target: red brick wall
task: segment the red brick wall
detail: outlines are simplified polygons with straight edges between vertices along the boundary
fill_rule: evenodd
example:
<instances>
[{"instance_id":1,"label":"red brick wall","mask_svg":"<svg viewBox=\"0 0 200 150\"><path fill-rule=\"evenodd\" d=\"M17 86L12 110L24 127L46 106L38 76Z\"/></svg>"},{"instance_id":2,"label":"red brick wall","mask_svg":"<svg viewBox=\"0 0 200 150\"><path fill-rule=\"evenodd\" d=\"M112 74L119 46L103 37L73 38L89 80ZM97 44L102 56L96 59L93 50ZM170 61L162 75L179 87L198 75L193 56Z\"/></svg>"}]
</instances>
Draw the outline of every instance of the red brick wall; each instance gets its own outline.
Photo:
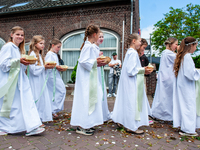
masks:
<instances>
[{"instance_id":1,"label":"red brick wall","mask_svg":"<svg viewBox=\"0 0 200 150\"><path fill-rule=\"evenodd\" d=\"M46 40L46 50L49 43L53 36L53 26L55 30L55 37L59 39L68 33L77 30L86 28L91 23L98 25L102 28L108 29L113 31L117 33L122 38L122 22L124 18L124 14L126 14L125 38L125 40L130 33L130 20L131 10L130 1L120 1L118 2L112 2L103 4L99 4L76 6L57 9L52 9L43 11L27 12L9 15L0 16L0 37L7 41L10 30L12 27L17 25L23 27L25 30L26 42L29 42L33 35L37 35L40 34L44 36ZM134 16L139 17L139 12L134 12ZM135 22L133 22L133 31L136 31L135 26ZM135 19L134 17L133 21L139 20L139 18ZM125 48L128 46L125 44ZM120 49L121 52L121 46Z\"/></svg>"}]
</instances>

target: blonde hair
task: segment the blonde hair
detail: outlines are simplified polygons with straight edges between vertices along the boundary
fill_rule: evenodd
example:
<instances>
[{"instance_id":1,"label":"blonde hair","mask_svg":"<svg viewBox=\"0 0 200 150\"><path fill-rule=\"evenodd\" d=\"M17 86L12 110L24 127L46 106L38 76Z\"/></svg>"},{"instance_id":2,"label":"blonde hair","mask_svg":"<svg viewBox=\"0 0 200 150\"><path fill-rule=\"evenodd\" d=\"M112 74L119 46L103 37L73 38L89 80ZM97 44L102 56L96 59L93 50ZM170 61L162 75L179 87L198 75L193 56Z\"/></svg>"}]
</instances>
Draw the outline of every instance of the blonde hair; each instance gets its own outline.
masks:
<instances>
[{"instance_id":1,"label":"blonde hair","mask_svg":"<svg viewBox=\"0 0 200 150\"><path fill-rule=\"evenodd\" d=\"M11 30L10 36L9 37L8 42L13 42L13 40L11 36L11 34L13 34L18 30L20 30L24 32L24 37L23 41L19 44L19 47L18 45L21 54L25 54L25 32L23 28L19 26L14 26Z\"/></svg>"},{"instance_id":2,"label":"blonde hair","mask_svg":"<svg viewBox=\"0 0 200 150\"><path fill-rule=\"evenodd\" d=\"M195 38L191 37L188 37L184 38L181 42L180 47L176 56L176 58L174 64L174 69L175 75L177 78L179 70L181 65L181 61L182 62L185 55L186 54L191 50L191 45L195 45L197 42Z\"/></svg>"},{"instance_id":3,"label":"blonde hair","mask_svg":"<svg viewBox=\"0 0 200 150\"><path fill-rule=\"evenodd\" d=\"M51 50L52 46L52 45L56 45L61 43L61 41L59 39L55 38L51 40L50 43L48 50L49 52Z\"/></svg>"},{"instance_id":4,"label":"blonde hair","mask_svg":"<svg viewBox=\"0 0 200 150\"><path fill-rule=\"evenodd\" d=\"M33 36L33 37L30 42L28 55L30 55L32 51L34 51L36 55L38 64L36 65L41 66L41 63L39 57L39 55L40 53L43 61L43 64L45 64L45 61L43 55L43 50L38 51L37 47L35 45L43 40L45 40L45 38L41 35L37 35Z\"/></svg>"},{"instance_id":5,"label":"blonde hair","mask_svg":"<svg viewBox=\"0 0 200 150\"><path fill-rule=\"evenodd\" d=\"M94 25L90 25L86 28L85 33L84 41L80 49L81 51L83 47L85 43L86 40L88 39L86 38L92 36L92 34L97 33L101 30L96 26Z\"/></svg>"}]
</instances>

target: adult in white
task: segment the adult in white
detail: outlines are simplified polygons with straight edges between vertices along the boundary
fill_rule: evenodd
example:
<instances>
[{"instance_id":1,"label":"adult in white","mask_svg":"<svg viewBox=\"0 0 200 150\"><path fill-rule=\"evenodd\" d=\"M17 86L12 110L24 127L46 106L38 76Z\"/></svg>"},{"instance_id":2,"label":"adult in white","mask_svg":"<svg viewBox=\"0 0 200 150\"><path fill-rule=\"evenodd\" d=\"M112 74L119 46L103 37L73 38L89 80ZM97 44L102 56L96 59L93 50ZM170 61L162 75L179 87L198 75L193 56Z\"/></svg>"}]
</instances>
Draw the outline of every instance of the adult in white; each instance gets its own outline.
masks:
<instances>
[{"instance_id":1,"label":"adult in white","mask_svg":"<svg viewBox=\"0 0 200 150\"><path fill-rule=\"evenodd\" d=\"M195 132L196 128L200 128L200 114L197 115L197 111L199 111L200 107L196 104L196 100L195 81L196 81L200 79L200 72L195 67L195 65L191 55L196 49L198 42L195 38L191 37L186 37L186 38L182 40L181 44L176 57L174 65L175 75L176 76L174 84L173 101L173 127L179 127L182 129L179 133L180 135L185 136L195 136L199 135Z\"/></svg>"},{"instance_id":2,"label":"adult in white","mask_svg":"<svg viewBox=\"0 0 200 150\"><path fill-rule=\"evenodd\" d=\"M11 29L11 33L10 35L9 42L5 44L2 48L0 52L0 78L1 76L0 85L0 109L1 107L0 114L0 135L4 135L8 133L15 133L19 132L26 131L26 136L42 133L45 129L38 126L42 125L32 94L28 78L25 73L27 67L25 66L30 64L24 59L26 58L21 58L21 54L25 54L24 43L25 45L24 31L21 27L17 26Z\"/></svg>"},{"instance_id":3,"label":"adult in white","mask_svg":"<svg viewBox=\"0 0 200 150\"><path fill-rule=\"evenodd\" d=\"M149 124L148 116L149 104L145 91L144 82L144 74L148 74L152 72L151 71L145 67L143 68L142 69L138 53L136 50L140 47L141 43L141 39L139 35L135 33L129 36L127 41L130 46L126 54L123 65L119 82L118 91L114 107L114 109L111 115L112 120L116 123L122 124L122 125L130 131L136 134L142 134L145 132L142 130L138 130L139 127L144 125L148 126Z\"/></svg>"},{"instance_id":4,"label":"adult in white","mask_svg":"<svg viewBox=\"0 0 200 150\"><path fill-rule=\"evenodd\" d=\"M115 52L112 54L113 58L109 64L108 66L110 67L109 78L108 76L109 82L109 92L107 96L108 97L112 97L112 96L116 97L115 91L116 92L117 85L118 79L119 81L120 74L115 73L117 72L114 73L114 69L115 67L117 68L121 68L121 62L118 58L117 60L117 53Z\"/></svg>"},{"instance_id":5,"label":"adult in white","mask_svg":"<svg viewBox=\"0 0 200 150\"><path fill-rule=\"evenodd\" d=\"M48 70L47 71L47 75L49 75L47 83L48 91L49 91L49 95L52 106L52 112L54 117L58 117L59 116L55 113L62 111L64 108L64 103L66 95L66 90L65 85L61 77L60 72L65 71L60 66L57 53L58 53L61 47L61 41L55 38L51 40L48 50L48 52L45 57L45 61L48 62L52 61L56 62L56 66L54 69Z\"/></svg>"},{"instance_id":6,"label":"adult in white","mask_svg":"<svg viewBox=\"0 0 200 150\"><path fill-rule=\"evenodd\" d=\"M176 38L170 37L165 41L166 50L163 51L161 57L157 84L155 94L152 105L152 117L153 115L154 119L158 119L168 121L172 121L173 119L173 85L175 77L173 69L174 63L174 61L176 57L176 53L174 52L177 48L178 44L178 40Z\"/></svg>"}]
</instances>

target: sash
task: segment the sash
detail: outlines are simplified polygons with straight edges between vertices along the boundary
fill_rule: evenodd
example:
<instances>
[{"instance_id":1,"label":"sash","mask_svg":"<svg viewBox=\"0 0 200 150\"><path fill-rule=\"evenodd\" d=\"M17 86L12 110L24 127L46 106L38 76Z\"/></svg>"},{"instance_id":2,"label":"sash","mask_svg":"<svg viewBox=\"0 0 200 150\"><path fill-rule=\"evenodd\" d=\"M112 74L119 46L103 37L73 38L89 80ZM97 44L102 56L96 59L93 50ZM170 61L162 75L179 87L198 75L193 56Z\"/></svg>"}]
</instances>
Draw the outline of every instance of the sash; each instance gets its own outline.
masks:
<instances>
[{"instance_id":1,"label":"sash","mask_svg":"<svg viewBox=\"0 0 200 150\"><path fill-rule=\"evenodd\" d=\"M197 116L200 116L200 79L195 82L196 98L196 112Z\"/></svg>"},{"instance_id":2,"label":"sash","mask_svg":"<svg viewBox=\"0 0 200 150\"><path fill-rule=\"evenodd\" d=\"M145 69L143 68L138 68L139 72L138 70L137 79L137 94L136 107L135 116L135 120L139 121L141 120L140 115L140 113L142 110L143 95L144 93L144 77Z\"/></svg>"},{"instance_id":3,"label":"sash","mask_svg":"<svg viewBox=\"0 0 200 150\"><path fill-rule=\"evenodd\" d=\"M2 87L0 89L0 98L2 98L4 96L2 107L0 112L0 116L8 118L10 118L11 107L13 102L14 97L17 85L19 73L20 71L20 59L11 59L10 62L11 60L11 65L8 78L8 82Z\"/></svg>"},{"instance_id":4,"label":"sash","mask_svg":"<svg viewBox=\"0 0 200 150\"><path fill-rule=\"evenodd\" d=\"M52 101L54 102L55 101L55 97L56 87L56 67L55 67L52 69L53 73L53 80L54 84L53 85L53 96Z\"/></svg>"},{"instance_id":5,"label":"sash","mask_svg":"<svg viewBox=\"0 0 200 150\"><path fill-rule=\"evenodd\" d=\"M98 81L97 74L97 61L95 61L92 68L90 72L90 76L89 81L90 79L89 84L89 107L88 111L89 115L91 115L95 109L95 105L97 102L97 97L98 99L97 94L98 83L97 79Z\"/></svg>"},{"instance_id":6,"label":"sash","mask_svg":"<svg viewBox=\"0 0 200 150\"><path fill-rule=\"evenodd\" d=\"M102 99L104 102L104 70L102 65L101 68L101 73L102 85L103 97L103 99Z\"/></svg>"}]
</instances>

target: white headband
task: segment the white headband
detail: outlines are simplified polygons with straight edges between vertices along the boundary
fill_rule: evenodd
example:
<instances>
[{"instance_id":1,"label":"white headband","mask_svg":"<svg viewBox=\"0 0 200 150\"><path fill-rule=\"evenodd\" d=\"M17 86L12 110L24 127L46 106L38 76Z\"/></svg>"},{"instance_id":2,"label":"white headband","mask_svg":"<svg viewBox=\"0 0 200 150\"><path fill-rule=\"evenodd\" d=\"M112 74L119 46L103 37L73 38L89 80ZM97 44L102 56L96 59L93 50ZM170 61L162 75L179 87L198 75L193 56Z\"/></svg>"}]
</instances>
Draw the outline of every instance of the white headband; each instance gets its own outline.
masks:
<instances>
[{"instance_id":1,"label":"white headband","mask_svg":"<svg viewBox=\"0 0 200 150\"><path fill-rule=\"evenodd\" d=\"M186 46L196 43L198 43L198 40L195 41L184 45L186 45Z\"/></svg>"}]
</instances>

